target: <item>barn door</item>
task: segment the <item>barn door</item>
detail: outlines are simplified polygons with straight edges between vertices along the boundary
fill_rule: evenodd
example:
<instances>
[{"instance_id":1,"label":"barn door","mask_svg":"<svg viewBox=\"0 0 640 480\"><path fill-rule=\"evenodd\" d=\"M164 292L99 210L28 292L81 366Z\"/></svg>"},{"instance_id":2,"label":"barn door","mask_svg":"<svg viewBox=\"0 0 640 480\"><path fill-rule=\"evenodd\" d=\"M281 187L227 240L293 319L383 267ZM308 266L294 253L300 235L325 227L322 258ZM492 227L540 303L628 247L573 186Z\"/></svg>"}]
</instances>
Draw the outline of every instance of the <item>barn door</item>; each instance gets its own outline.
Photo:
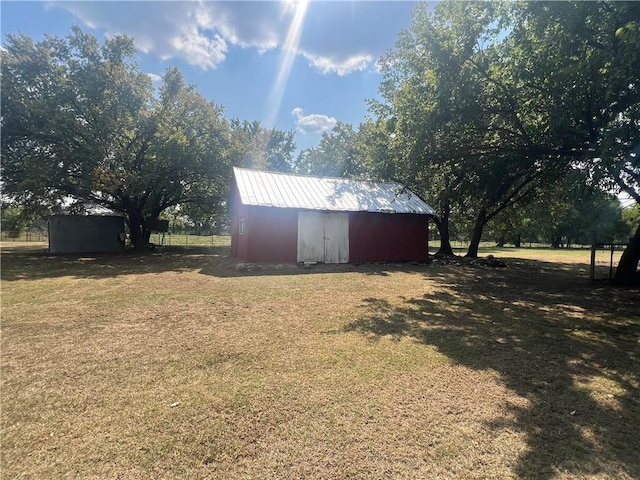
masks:
<instances>
[{"instance_id":1,"label":"barn door","mask_svg":"<svg viewBox=\"0 0 640 480\"><path fill-rule=\"evenodd\" d=\"M324 263L344 263L348 262L349 256L348 218L348 213L328 213L324 215Z\"/></svg>"},{"instance_id":2,"label":"barn door","mask_svg":"<svg viewBox=\"0 0 640 480\"><path fill-rule=\"evenodd\" d=\"M349 259L348 213L341 213L300 212L298 216L298 247L297 262L347 263Z\"/></svg>"},{"instance_id":3,"label":"barn door","mask_svg":"<svg viewBox=\"0 0 640 480\"><path fill-rule=\"evenodd\" d=\"M299 212L298 217L298 237L297 262L324 262L324 221L322 213L314 212Z\"/></svg>"}]
</instances>

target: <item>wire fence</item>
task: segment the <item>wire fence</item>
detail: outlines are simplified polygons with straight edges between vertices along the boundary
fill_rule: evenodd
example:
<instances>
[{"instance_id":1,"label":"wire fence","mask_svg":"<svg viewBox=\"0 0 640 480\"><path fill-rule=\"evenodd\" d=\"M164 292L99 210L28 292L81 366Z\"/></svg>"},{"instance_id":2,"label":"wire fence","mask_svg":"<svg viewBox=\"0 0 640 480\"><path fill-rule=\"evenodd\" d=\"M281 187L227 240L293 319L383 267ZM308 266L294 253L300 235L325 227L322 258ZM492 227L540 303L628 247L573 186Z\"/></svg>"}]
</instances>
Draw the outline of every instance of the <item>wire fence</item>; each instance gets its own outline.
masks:
<instances>
[{"instance_id":1,"label":"wire fence","mask_svg":"<svg viewBox=\"0 0 640 480\"><path fill-rule=\"evenodd\" d=\"M615 274L616 269L623 251L629 245L621 243L599 243L592 245L591 250L590 268L589 275L591 280L612 280Z\"/></svg>"},{"instance_id":2,"label":"wire fence","mask_svg":"<svg viewBox=\"0 0 640 480\"><path fill-rule=\"evenodd\" d=\"M20 242L48 242L48 231L2 231L0 237L1 241Z\"/></svg>"},{"instance_id":3,"label":"wire fence","mask_svg":"<svg viewBox=\"0 0 640 480\"><path fill-rule=\"evenodd\" d=\"M529 241L521 243L520 247L516 247L510 244L506 244L503 246L498 246L495 241L482 241L478 247L485 249L500 248L510 249L511 248L553 248L551 243L539 242L531 242ZM459 240L452 240L450 243L454 251L458 252L467 250L469 246L469 241ZM563 247L558 249L559 250L591 249L591 244L573 244L569 247ZM436 251L440 246L440 240L431 238L429 241L429 247L430 251Z\"/></svg>"},{"instance_id":4,"label":"wire fence","mask_svg":"<svg viewBox=\"0 0 640 480\"><path fill-rule=\"evenodd\" d=\"M150 238L150 243L155 245L174 246L227 246L231 244L230 236L220 235L199 235L167 233L164 236L164 242L162 233L153 233Z\"/></svg>"},{"instance_id":5,"label":"wire fence","mask_svg":"<svg viewBox=\"0 0 640 480\"><path fill-rule=\"evenodd\" d=\"M166 233L164 244L167 245L186 246L190 245L199 246L228 244L231 241L229 235L198 235L187 233ZM40 231L34 230L32 231L2 231L0 239L4 241L25 242L48 242L48 232L45 230ZM450 242L454 250L464 250L468 248L470 242L466 241L455 240ZM546 248L551 247L551 243L537 243L527 242L522 244L522 248ZM162 233L152 233L150 242L156 244L160 244L162 240ZM436 249L441 245L438 239L430 239L429 244L430 250ZM481 242L480 246L484 248L491 248L496 247L495 242L488 241L486 242ZM572 248L590 248L590 245L573 245Z\"/></svg>"},{"instance_id":6,"label":"wire fence","mask_svg":"<svg viewBox=\"0 0 640 480\"><path fill-rule=\"evenodd\" d=\"M164 246L223 246L230 245L230 237L222 235L210 235L174 234L166 233L164 240ZM2 231L0 235L1 240L7 242L33 242L48 243L48 231ZM162 234L155 233L151 235L150 242L156 245L162 244Z\"/></svg>"}]
</instances>

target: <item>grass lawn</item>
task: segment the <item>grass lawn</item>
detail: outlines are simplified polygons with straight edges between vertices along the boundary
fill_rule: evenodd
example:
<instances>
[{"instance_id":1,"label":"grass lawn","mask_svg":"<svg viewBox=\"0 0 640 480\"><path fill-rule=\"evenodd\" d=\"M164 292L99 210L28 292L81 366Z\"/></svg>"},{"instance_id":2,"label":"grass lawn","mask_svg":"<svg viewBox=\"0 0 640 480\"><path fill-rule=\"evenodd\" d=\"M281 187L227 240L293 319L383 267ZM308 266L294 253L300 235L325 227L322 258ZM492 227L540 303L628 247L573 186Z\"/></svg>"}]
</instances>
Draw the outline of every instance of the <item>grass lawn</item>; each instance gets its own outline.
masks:
<instances>
[{"instance_id":1,"label":"grass lawn","mask_svg":"<svg viewBox=\"0 0 640 480\"><path fill-rule=\"evenodd\" d=\"M206 247L169 247L161 254L50 256L37 244L4 243L2 247L2 441L1 478L53 479L57 478L366 479L423 479L430 478L640 479L640 292L587 281L589 251L569 251L555 256L548 250L492 249L490 253L507 261L508 268L435 264L248 268L238 270L225 244Z\"/></svg>"}]
</instances>

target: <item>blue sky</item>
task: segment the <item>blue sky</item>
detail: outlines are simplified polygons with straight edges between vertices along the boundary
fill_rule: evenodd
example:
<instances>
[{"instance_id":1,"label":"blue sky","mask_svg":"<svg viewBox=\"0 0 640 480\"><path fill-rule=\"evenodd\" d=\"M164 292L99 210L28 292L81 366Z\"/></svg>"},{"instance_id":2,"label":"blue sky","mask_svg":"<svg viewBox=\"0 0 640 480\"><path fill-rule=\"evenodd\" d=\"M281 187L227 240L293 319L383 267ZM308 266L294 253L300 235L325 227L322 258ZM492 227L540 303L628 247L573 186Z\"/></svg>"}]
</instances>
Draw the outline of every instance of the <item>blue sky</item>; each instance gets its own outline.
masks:
<instances>
[{"instance_id":1,"label":"blue sky","mask_svg":"<svg viewBox=\"0 0 640 480\"><path fill-rule=\"evenodd\" d=\"M381 76L376 67L377 60L394 46L399 31L409 25L416 2L350 1L226 1L150 1L128 2L92 1L44 1L15 2L2 0L0 4L3 44L6 34L21 32L38 40L49 34L66 37L74 24L102 40L106 35L123 34L133 37L138 49L138 63L141 69L156 79L170 66L178 67L184 74L187 83L196 84L199 92L208 99L224 107L226 117L252 121L259 119L264 126L296 131L296 141L300 149L317 145L321 133L340 121L357 125L368 116L366 99L376 97Z\"/></svg>"}]
</instances>

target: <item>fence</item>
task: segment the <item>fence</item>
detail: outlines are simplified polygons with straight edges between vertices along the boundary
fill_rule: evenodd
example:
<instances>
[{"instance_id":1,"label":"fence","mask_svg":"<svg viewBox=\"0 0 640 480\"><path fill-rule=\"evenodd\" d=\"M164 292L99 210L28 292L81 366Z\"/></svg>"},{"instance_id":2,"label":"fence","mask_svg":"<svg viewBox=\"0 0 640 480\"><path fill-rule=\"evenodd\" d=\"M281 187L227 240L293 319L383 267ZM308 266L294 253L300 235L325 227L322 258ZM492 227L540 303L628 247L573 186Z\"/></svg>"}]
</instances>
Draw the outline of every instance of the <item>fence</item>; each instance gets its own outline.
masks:
<instances>
[{"instance_id":1,"label":"fence","mask_svg":"<svg viewBox=\"0 0 640 480\"><path fill-rule=\"evenodd\" d=\"M622 254L622 251L629 245L625 243L598 243L591 246L591 255L589 275L591 281L605 279L612 280L615 274L615 270Z\"/></svg>"},{"instance_id":2,"label":"fence","mask_svg":"<svg viewBox=\"0 0 640 480\"><path fill-rule=\"evenodd\" d=\"M527 249L530 248L553 248L551 243L539 242L523 241L519 248ZM450 243L454 251L458 253L462 252L466 252L469 246L469 241L457 240L451 240ZM482 249L490 249L501 248L510 249L517 248L510 244L506 244L502 247L497 246L495 241L482 241L479 246ZM560 251L565 250L588 249L592 246L588 244L572 244L571 247L565 247L557 249ZM440 246L440 240L436 238L429 238L429 248L430 252L435 252Z\"/></svg>"},{"instance_id":3,"label":"fence","mask_svg":"<svg viewBox=\"0 0 640 480\"><path fill-rule=\"evenodd\" d=\"M169 246L226 246L230 245L230 237L222 235L206 235L178 234L167 234L165 236L164 245ZM2 231L0 237L1 241L14 242L37 242L48 243L48 232L44 231ZM162 240L162 234L154 234L151 235L150 242L157 245L161 244Z\"/></svg>"},{"instance_id":4,"label":"fence","mask_svg":"<svg viewBox=\"0 0 640 480\"><path fill-rule=\"evenodd\" d=\"M2 231L0 238L2 241L21 242L48 242L48 231Z\"/></svg>"},{"instance_id":5,"label":"fence","mask_svg":"<svg viewBox=\"0 0 640 480\"><path fill-rule=\"evenodd\" d=\"M230 246L230 237L222 235L201 235L179 234L172 234L168 233L164 235L164 246ZM157 245L162 244L162 233L153 233L150 238L150 243Z\"/></svg>"}]
</instances>

